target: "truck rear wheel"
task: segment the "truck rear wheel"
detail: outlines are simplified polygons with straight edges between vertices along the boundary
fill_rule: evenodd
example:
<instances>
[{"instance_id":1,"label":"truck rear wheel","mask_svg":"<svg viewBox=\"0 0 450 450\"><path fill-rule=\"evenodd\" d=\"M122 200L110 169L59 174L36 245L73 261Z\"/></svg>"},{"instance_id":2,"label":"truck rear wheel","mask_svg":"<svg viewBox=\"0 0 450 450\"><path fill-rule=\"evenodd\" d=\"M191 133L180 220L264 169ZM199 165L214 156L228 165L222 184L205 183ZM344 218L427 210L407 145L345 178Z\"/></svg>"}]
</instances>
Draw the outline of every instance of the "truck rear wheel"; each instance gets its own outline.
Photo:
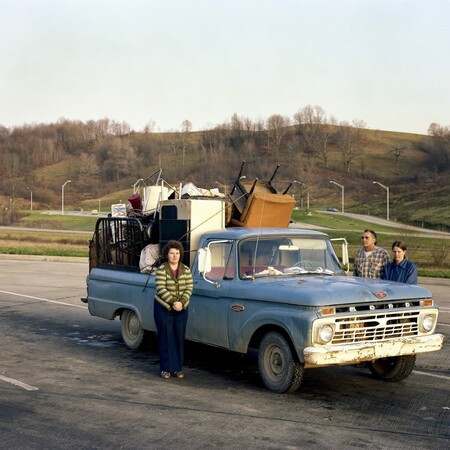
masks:
<instances>
[{"instance_id":1,"label":"truck rear wheel","mask_svg":"<svg viewBox=\"0 0 450 450\"><path fill-rule=\"evenodd\" d=\"M407 355L405 356L383 358L373 361L369 366L370 370L375 377L382 380L392 382L398 382L407 378L411 373L415 367L416 355Z\"/></svg>"},{"instance_id":2,"label":"truck rear wheel","mask_svg":"<svg viewBox=\"0 0 450 450\"><path fill-rule=\"evenodd\" d=\"M259 347L258 362L259 370L261 378L268 390L278 393L293 393L299 388L303 377L304 367L299 362L294 359L292 350L288 342L280 333L274 332L269 332L262 340Z\"/></svg>"},{"instance_id":3,"label":"truck rear wheel","mask_svg":"<svg viewBox=\"0 0 450 450\"><path fill-rule=\"evenodd\" d=\"M134 350L139 348L144 344L145 333L143 329L139 318L135 312L126 308L121 315L121 331L123 339L127 347Z\"/></svg>"}]
</instances>

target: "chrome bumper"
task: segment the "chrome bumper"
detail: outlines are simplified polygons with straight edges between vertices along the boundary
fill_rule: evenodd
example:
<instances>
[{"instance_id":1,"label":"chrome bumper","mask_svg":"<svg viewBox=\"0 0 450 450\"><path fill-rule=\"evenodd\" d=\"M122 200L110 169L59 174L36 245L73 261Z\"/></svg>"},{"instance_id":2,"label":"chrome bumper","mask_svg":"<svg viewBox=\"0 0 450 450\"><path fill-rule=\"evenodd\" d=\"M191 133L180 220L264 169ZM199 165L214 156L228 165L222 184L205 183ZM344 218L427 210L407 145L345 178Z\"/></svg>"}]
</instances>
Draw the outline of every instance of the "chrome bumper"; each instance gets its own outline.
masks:
<instances>
[{"instance_id":1,"label":"chrome bumper","mask_svg":"<svg viewBox=\"0 0 450 450\"><path fill-rule=\"evenodd\" d=\"M364 361L370 361L382 358L417 354L436 351L442 348L444 336L440 334L434 334L427 336L422 336L394 339L388 341L378 342L364 342L338 346L306 347L303 352L305 367L315 367L337 365L357 364Z\"/></svg>"}]
</instances>

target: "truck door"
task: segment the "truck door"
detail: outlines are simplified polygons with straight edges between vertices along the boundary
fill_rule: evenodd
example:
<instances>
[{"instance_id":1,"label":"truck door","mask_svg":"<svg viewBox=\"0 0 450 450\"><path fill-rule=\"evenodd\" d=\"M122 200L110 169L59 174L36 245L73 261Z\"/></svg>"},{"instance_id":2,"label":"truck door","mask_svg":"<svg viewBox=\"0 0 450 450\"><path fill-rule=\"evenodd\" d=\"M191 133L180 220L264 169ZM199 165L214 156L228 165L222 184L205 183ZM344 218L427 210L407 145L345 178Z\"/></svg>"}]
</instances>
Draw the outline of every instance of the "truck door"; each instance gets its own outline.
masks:
<instances>
[{"instance_id":1,"label":"truck door","mask_svg":"<svg viewBox=\"0 0 450 450\"><path fill-rule=\"evenodd\" d=\"M211 256L211 271L206 274L204 279L195 265L192 269L194 281L194 287L189 308L189 316L187 330L187 339L229 349L228 328L228 318L230 302L229 294L230 284L235 276L235 269L234 246L232 242L222 242L210 244Z\"/></svg>"}]
</instances>

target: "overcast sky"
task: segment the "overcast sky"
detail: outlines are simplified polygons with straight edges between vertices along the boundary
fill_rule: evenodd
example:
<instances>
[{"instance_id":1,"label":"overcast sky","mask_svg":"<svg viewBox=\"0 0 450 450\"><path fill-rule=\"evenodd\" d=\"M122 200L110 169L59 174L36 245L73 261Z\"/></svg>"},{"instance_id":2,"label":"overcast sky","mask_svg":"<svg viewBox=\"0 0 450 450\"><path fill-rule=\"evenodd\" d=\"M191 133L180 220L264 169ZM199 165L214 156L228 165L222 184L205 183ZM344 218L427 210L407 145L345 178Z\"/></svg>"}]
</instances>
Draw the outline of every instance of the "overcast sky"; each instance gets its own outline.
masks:
<instances>
[{"instance_id":1,"label":"overcast sky","mask_svg":"<svg viewBox=\"0 0 450 450\"><path fill-rule=\"evenodd\" d=\"M176 130L186 118L197 131L229 120L234 113L255 120L266 119L274 113L291 117L305 105L318 105L339 121L363 120L369 128L425 134L432 121L445 126L450 124L450 0L0 0L0 124L8 127L34 123L51 123L63 118L83 121L107 118L120 122L125 121L137 132L151 121L156 124L155 131Z\"/></svg>"}]
</instances>

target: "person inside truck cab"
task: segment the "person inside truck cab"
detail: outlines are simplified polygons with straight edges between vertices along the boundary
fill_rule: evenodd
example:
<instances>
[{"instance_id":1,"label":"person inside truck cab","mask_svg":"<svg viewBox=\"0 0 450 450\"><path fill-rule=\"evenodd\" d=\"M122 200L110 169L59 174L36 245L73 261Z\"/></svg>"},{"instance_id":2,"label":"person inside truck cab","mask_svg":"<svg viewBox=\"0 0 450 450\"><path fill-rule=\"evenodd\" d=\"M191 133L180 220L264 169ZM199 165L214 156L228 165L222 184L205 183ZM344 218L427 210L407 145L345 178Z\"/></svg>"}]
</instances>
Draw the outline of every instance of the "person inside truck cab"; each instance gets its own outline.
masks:
<instances>
[{"instance_id":1,"label":"person inside truck cab","mask_svg":"<svg viewBox=\"0 0 450 450\"><path fill-rule=\"evenodd\" d=\"M354 260L354 270L353 275L359 277L376 278L380 278L384 268L390 261L389 253L383 248L377 246L377 236L374 230L365 229L361 236L361 246L356 252Z\"/></svg>"},{"instance_id":2,"label":"person inside truck cab","mask_svg":"<svg viewBox=\"0 0 450 450\"><path fill-rule=\"evenodd\" d=\"M414 263L408 260L406 256L407 249L406 244L402 241L396 241L392 244L393 260L383 270L381 278L388 280L401 282L409 284L417 284L418 280L418 270Z\"/></svg>"},{"instance_id":3,"label":"person inside truck cab","mask_svg":"<svg viewBox=\"0 0 450 450\"><path fill-rule=\"evenodd\" d=\"M184 359L184 344L188 315L188 308L193 288L193 280L190 268L182 263L183 255L183 246L178 241L170 240L162 250L161 255L165 262L157 268L155 280L156 288L154 303L154 319L156 324L159 347L161 378L168 379L173 376L179 379L185 378L182 371Z\"/></svg>"}]
</instances>

